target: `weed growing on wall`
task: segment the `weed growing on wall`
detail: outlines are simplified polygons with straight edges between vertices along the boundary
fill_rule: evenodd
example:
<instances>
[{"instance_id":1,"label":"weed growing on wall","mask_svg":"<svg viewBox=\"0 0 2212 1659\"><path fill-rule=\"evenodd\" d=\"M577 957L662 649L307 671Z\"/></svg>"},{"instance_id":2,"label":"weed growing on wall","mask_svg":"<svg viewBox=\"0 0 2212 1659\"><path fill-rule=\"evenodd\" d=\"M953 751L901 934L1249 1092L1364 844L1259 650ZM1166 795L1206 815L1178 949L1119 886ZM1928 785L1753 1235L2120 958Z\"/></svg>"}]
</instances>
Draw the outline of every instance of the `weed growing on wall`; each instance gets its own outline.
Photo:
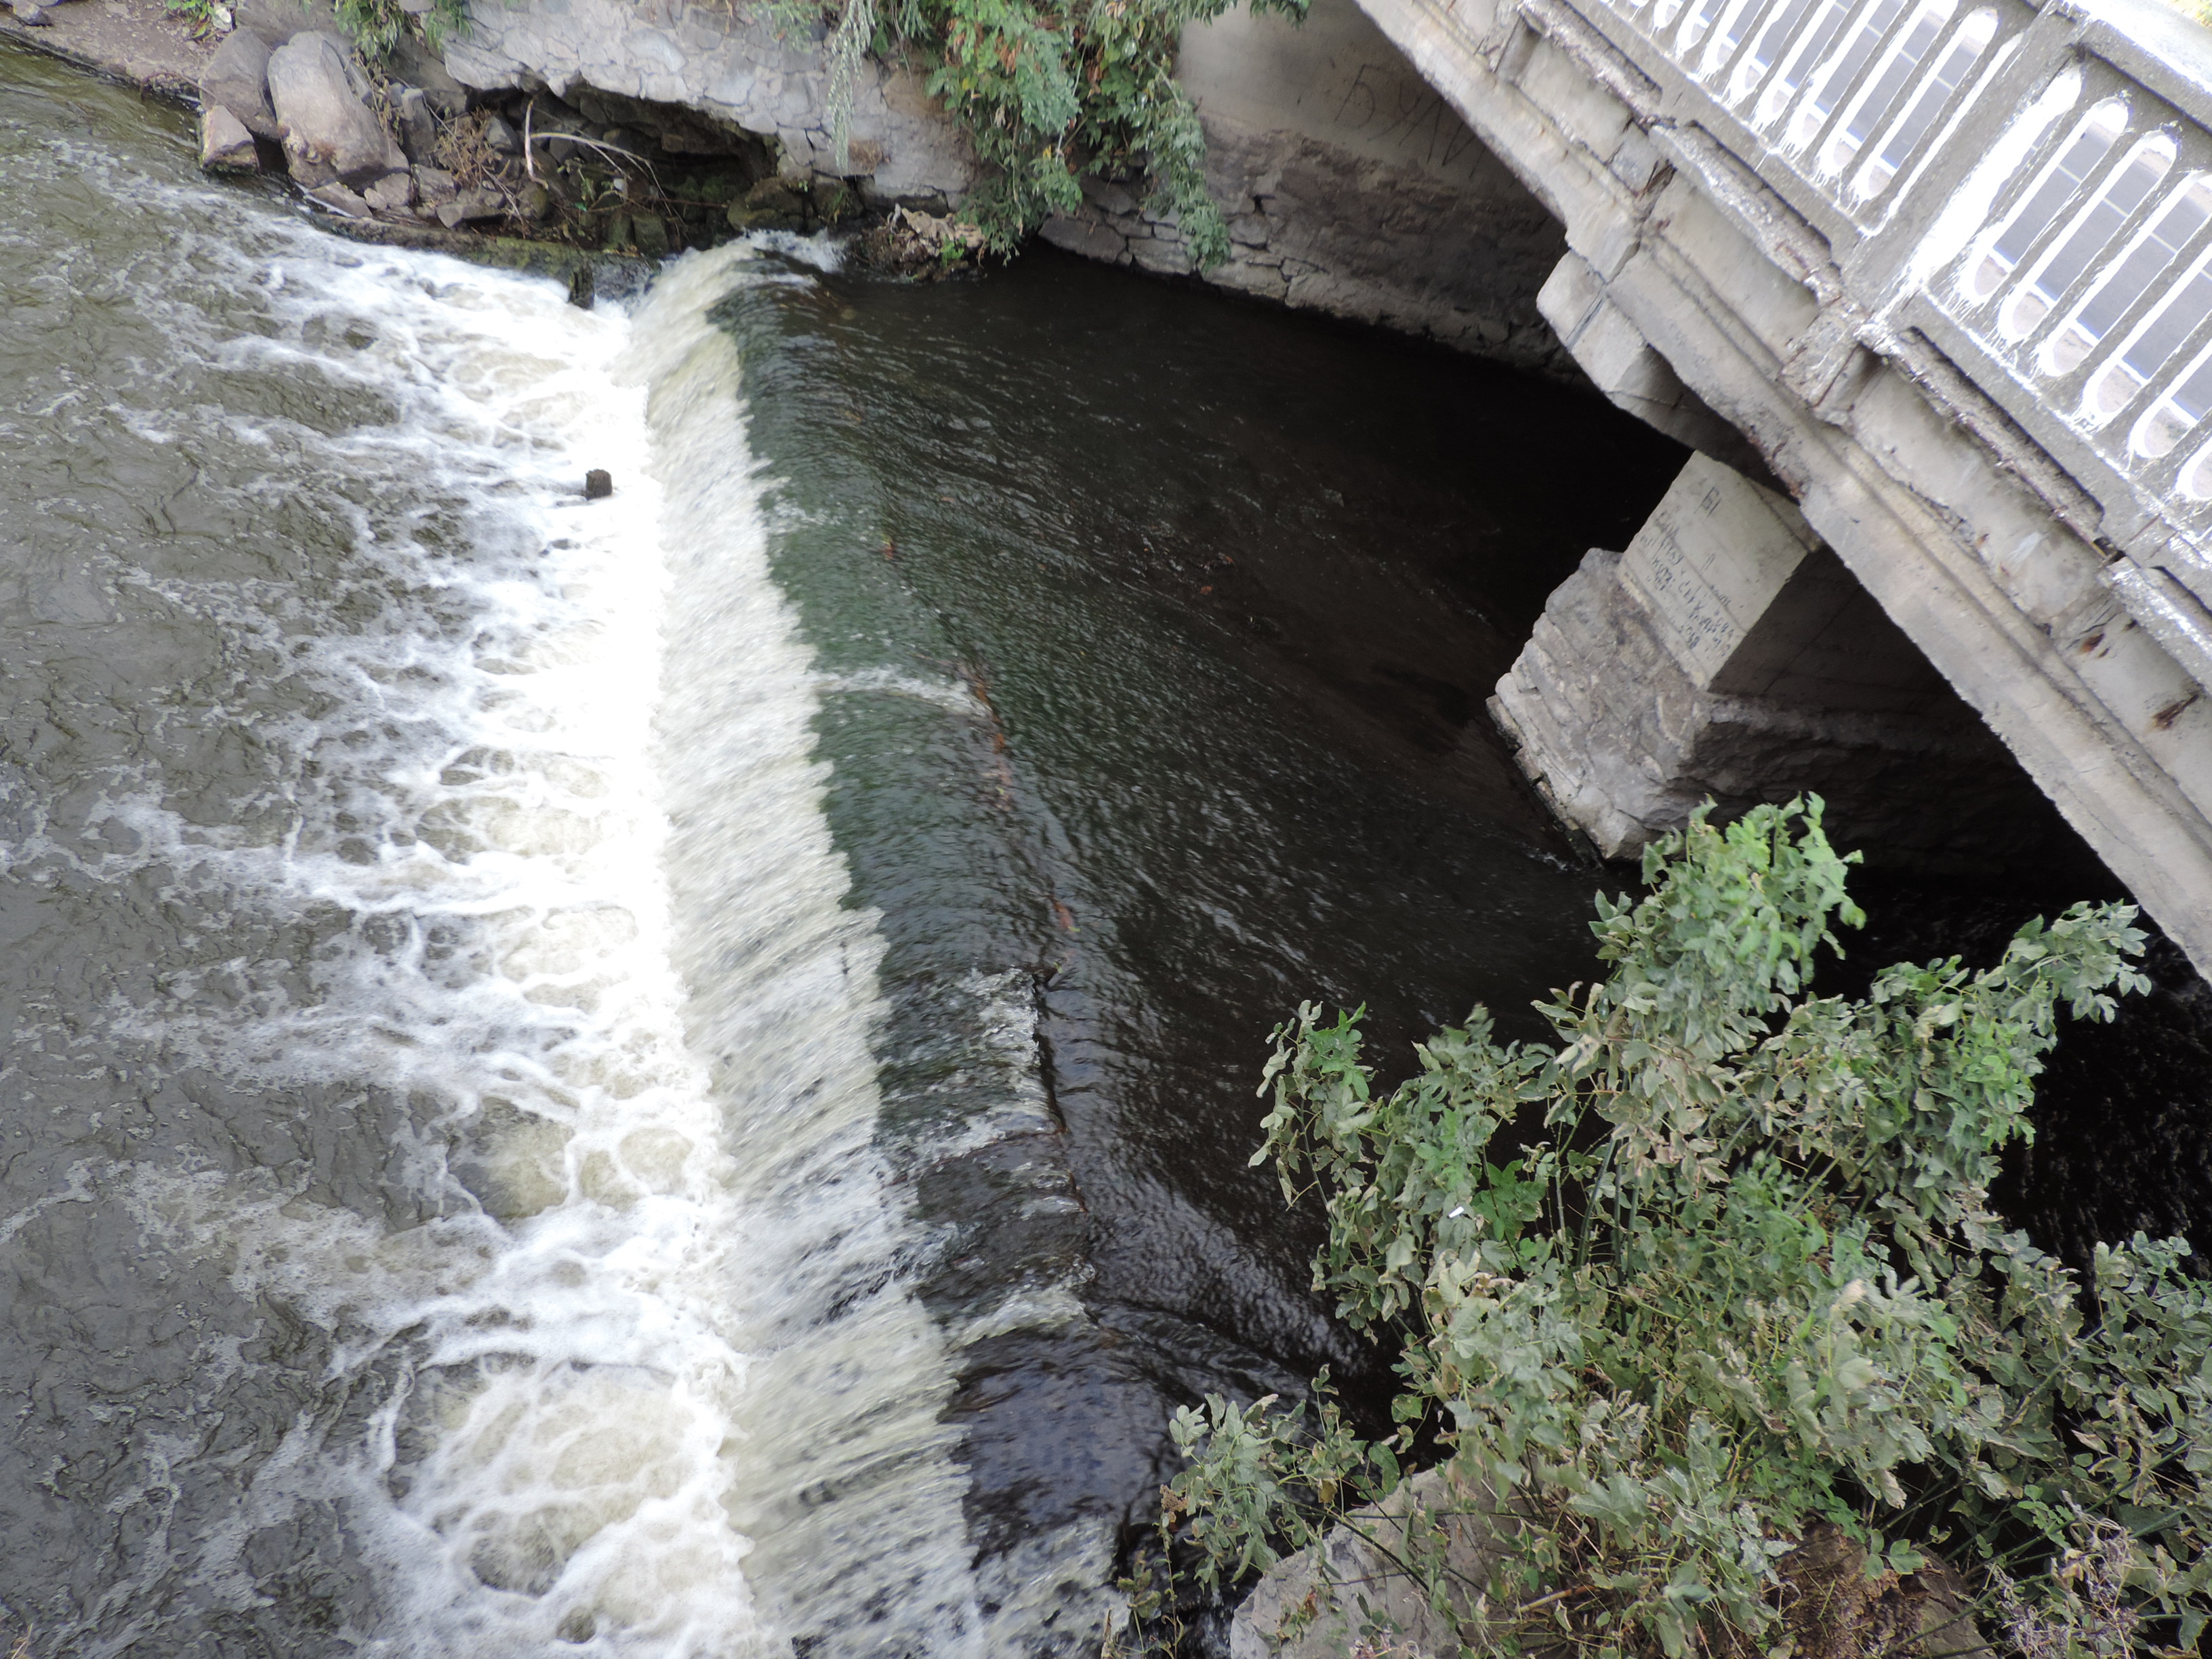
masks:
<instances>
[{"instance_id":1,"label":"weed growing on wall","mask_svg":"<svg viewBox=\"0 0 2212 1659\"><path fill-rule=\"evenodd\" d=\"M1089 174L1149 177L1152 210L1176 221L1195 264L1209 269L1229 256L1226 226L1204 182L1205 142L1195 110L1171 72L1178 40L1186 24L1219 17L1236 0L844 0L828 13L830 124L842 146L862 52L889 58L911 49L930 67L928 88L969 135L988 176L963 205L995 252L1006 252L1051 214L1080 208L1079 180ZM805 0L782 0L770 9L780 21L812 26L825 17ZM1249 0L1254 8L1303 19L1309 0Z\"/></svg>"},{"instance_id":2,"label":"weed growing on wall","mask_svg":"<svg viewBox=\"0 0 2212 1659\"><path fill-rule=\"evenodd\" d=\"M428 10L416 14L410 13L396 0L334 0L338 23L367 58L380 58L388 54L411 22L433 51L442 51L447 40L465 34L469 21L467 0L433 0Z\"/></svg>"},{"instance_id":3,"label":"weed growing on wall","mask_svg":"<svg viewBox=\"0 0 2212 1659\"><path fill-rule=\"evenodd\" d=\"M1291 1198L1318 1186L1330 1223L1315 1274L1345 1319L1402 1346L1395 1439L1363 1442L1322 1393L1319 1415L1212 1400L1174 1425L1190 1462L1166 1500L1217 1580L1263 1567L1401 1486L1400 1459L1429 1447L1484 1531L1481 1583L1455 1584L1446 1524L1398 1530L1403 1565L1473 1650L1684 1655L1790 1653L1792 1571L1817 1538L1836 1540L1862 1589L1954 1569L1985 1635L2029 1659L2193 1650L2212 1601L2212 1286L2187 1274L2182 1240L2100 1247L2087 1285L2003 1221L1988 1198L2002 1148L2032 1133L2027 1114L2058 1011L2109 1018L2112 992L2142 988L2131 908L2087 905L2021 930L1996 967L1969 973L1956 960L1887 969L1859 1001L1810 994L1814 952L1861 920L1814 800L1713 828L1704 817L1645 855L1644 897L1600 902L1596 931L1609 976L1542 1006L1557 1042L1500 1045L1483 1012L1421 1045L1414 1078L1376 1093L1354 1013L1328 1022L1310 1006L1275 1034L1264 1148ZM1972 1631L1922 1642L1929 1653L1974 1648Z\"/></svg>"}]
</instances>

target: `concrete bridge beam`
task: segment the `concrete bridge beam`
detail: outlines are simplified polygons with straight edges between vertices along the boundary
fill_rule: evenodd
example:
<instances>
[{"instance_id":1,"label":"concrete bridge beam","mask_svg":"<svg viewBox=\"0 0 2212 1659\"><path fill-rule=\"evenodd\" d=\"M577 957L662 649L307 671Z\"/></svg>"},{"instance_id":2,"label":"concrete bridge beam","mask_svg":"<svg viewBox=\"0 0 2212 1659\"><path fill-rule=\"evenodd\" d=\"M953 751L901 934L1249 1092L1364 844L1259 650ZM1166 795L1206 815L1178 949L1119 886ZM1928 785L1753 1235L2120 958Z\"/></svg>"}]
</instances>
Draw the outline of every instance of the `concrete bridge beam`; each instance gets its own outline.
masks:
<instances>
[{"instance_id":1,"label":"concrete bridge beam","mask_svg":"<svg viewBox=\"0 0 2212 1659\"><path fill-rule=\"evenodd\" d=\"M1582 256L1570 252L1561 258L1538 295L1538 310L1594 386L1617 406L1692 448L1745 472L1765 477L1765 463L1746 436L1683 383L1672 367L1606 295L1603 283Z\"/></svg>"}]
</instances>

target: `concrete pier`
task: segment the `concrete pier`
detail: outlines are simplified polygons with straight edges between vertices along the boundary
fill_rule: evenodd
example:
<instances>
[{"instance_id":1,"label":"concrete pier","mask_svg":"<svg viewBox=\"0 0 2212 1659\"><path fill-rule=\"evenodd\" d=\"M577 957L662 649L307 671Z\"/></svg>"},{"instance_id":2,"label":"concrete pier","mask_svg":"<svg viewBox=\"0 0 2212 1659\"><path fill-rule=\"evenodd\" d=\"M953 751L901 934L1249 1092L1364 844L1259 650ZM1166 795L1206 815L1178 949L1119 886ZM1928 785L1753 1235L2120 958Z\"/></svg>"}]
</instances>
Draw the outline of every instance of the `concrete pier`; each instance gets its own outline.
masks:
<instances>
[{"instance_id":1,"label":"concrete pier","mask_svg":"<svg viewBox=\"0 0 2212 1659\"><path fill-rule=\"evenodd\" d=\"M2030 855L2050 816L2006 750L1826 546L1789 499L1704 456L1694 456L1624 553L1595 549L1555 594L1490 707L1518 747L1518 761L1559 812L1609 857L1632 854L1710 796L1727 812L1811 791L1828 800L1831 831L1883 862L1931 870L1977 868Z\"/></svg>"}]
</instances>

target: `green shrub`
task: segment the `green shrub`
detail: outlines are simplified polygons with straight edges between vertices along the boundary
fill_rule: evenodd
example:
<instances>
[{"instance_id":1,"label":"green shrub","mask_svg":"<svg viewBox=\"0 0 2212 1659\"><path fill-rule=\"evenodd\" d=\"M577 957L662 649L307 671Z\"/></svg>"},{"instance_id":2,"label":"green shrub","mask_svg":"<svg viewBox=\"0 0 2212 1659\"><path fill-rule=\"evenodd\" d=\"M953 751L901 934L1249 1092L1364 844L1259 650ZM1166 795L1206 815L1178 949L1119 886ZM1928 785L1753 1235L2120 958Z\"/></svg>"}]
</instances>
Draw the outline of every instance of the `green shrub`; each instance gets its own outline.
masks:
<instances>
[{"instance_id":1,"label":"green shrub","mask_svg":"<svg viewBox=\"0 0 2212 1659\"><path fill-rule=\"evenodd\" d=\"M1235 0L1080 0L1066 6L1035 0L840 0L829 7L830 118L842 145L860 61L869 50L885 58L912 48L930 68L928 88L969 135L988 176L962 205L995 252L1006 252L1051 214L1079 210L1083 176L1150 176L1152 211L1175 218L1195 264L1206 270L1228 258L1226 223L1204 186L1205 143L1196 112L1171 71L1183 26L1221 16ZM782 24L810 24L826 15L809 0L779 0L769 10ZM1303 19L1309 0L1250 0L1254 8Z\"/></svg>"},{"instance_id":2,"label":"green shrub","mask_svg":"<svg viewBox=\"0 0 2212 1659\"><path fill-rule=\"evenodd\" d=\"M1399 1484L1399 1459L1428 1443L1475 1488L1505 1496L1501 1566L1459 1626L1472 1651L1783 1653L1778 1562L1824 1522L1863 1547L1868 1577L1911 1572L1934 1551L1966 1576L1990 1634L2031 1659L2193 1649L2212 1606L2212 1302L2179 1239L2100 1248L2087 1286L1994 1212L1987 1192L2005 1144L2033 1133L2027 1113L2059 1010L2106 1019L2113 992L2142 988L2132 908L2088 905L2021 929L1996 967L1976 974L1952 961L1886 969L1863 1000L1812 997L1807 981L1834 924L1861 925L1814 799L1714 829L1703 816L1644 857L1645 897L1599 902L1595 929L1609 977L1542 1006L1557 1043L1499 1045L1483 1012L1418 1048L1419 1073L1386 1095L1374 1091L1354 1012L1326 1024L1310 1005L1275 1034L1264 1148L1291 1198L1317 1185L1330 1223L1315 1278L1352 1324L1402 1344L1395 1441L1363 1443L1322 1391L1319 1417L1212 1400L1174 1424L1190 1463L1168 1497L1213 1578L1263 1567ZM1408 1564L1444 1607L1442 1557Z\"/></svg>"}]
</instances>

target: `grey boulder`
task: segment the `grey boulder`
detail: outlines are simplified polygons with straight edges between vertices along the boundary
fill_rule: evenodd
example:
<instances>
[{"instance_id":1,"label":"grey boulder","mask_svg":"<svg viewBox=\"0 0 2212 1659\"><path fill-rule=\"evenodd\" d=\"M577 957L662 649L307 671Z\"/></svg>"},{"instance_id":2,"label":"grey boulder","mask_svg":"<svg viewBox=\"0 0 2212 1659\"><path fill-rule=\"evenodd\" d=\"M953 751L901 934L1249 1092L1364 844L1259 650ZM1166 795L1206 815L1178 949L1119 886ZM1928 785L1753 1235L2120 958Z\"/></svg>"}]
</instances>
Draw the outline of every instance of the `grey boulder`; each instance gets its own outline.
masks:
<instances>
[{"instance_id":1,"label":"grey boulder","mask_svg":"<svg viewBox=\"0 0 2212 1659\"><path fill-rule=\"evenodd\" d=\"M268 46L251 30L237 28L228 35L212 55L200 77L200 94L203 109L220 106L256 136L274 140L281 137L267 88L267 70L270 54Z\"/></svg>"},{"instance_id":2,"label":"grey boulder","mask_svg":"<svg viewBox=\"0 0 2212 1659\"><path fill-rule=\"evenodd\" d=\"M337 33L340 27L332 0L232 0L232 13L237 30L252 33L273 48L304 32Z\"/></svg>"},{"instance_id":3,"label":"grey boulder","mask_svg":"<svg viewBox=\"0 0 2212 1659\"><path fill-rule=\"evenodd\" d=\"M387 64L396 81L423 92L432 111L442 118L455 118L467 112L468 92L447 70L441 57L404 31L393 47Z\"/></svg>"},{"instance_id":4,"label":"grey boulder","mask_svg":"<svg viewBox=\"0 0 2212 1659\"><path fill-rule=\"evenodd\" d=\"M396 173L368 187L362 193L367 204L379 215L395 216L405 213L411 206L414 194L411 178L406 173Z\"/></svg>"},{"instance_id":5,"label":"grey boulder","mask_svg":"<svg viewBox=\"0 0 2212 1659\"><path fill-rule=\"evenodd\" d=\"M481 188L463 189L454 198L438 204L434 216L447 228L456 228L462 223L500 216L507 211L507 203L502 196L492 191Z\"/></svg>"},{"instance_id":6,"label":"grey boulder","mask_svg":"<svg viewBox=\"0 0 2212 1659\"><path fill-rule=\"evenodd\" d=\"M1232 1620L1229 1644L1231 1659L1343 1659L1363 1645L1371 1654L1457 1652L1460 1621L1471 1617L1500 1559L1493 1521L1498 1508L1488 1489L1462 1486L1443 1469L1414 1476L1382 1504L1358 1510L1328 1532L1322 1544L1284 1559L1261 1577ZM1406 1565L1442 1545L1449 1607L1432 1606L1425 1584ZM1442 1517L1424 1523L1417 1516Z\"/></svg>"},{"instance_id":7,"label":"grey boulder","mask_svg":"<svg viewBox=\"0 0 2212 1659\"><path fill-rule=\"evenodd\" d=\"M333 182L311 189L307 193L309 198L346 217L359 219L371 216L371 210L365 198L343 184Z\"/></svg>"},{"instance_id":8,"label":"grey boulder","mask_svg":"<svg viewBox=\"0 0 2212 1659\"><path fill-rule=\"evenodd\" d=\"M252 173L259 171L259 158L253 134L232 110L217 103L204 106L201 123L201 166L208 171L220 173Z\"/></svg>"},{"instance_id":9,"label":"grey boulder","mask_svg":"<svg viewBox=\"0 0 2212 1659\"><path fill-rule=\"evenodd\" d=\"M459 194L458 182L452 173L434 167L417 165L412 173L416 216L426 220L437 218L439 208L453 201Z\"/></svg>"},{"instance_id":10,"label":"grey boulder","mask_svg":"<svg viewBox=\"0 0 2212 1659\"><path fill-rule=\"evenodd\" d=\"M434 158L436 133L435 124L426 93L419 88L408 88L403 91L394 116L403 149L416 161L428 161Z\"/></svg>"},{"instance_id":11,"label":"grey boulder","mask_svg":"<svg viewBox=\"0 0 2212 1659\"><path fill-rule=\"evenodd\" d=\"M283 130L288 164L295 179L311 190L334 181L359 185L407 167L407 161L398 145L363 100L366 85L342 40L324 33L304 33L295 36L269 55L267 82L274 112Z\"/></svg>"}]
</instances>

